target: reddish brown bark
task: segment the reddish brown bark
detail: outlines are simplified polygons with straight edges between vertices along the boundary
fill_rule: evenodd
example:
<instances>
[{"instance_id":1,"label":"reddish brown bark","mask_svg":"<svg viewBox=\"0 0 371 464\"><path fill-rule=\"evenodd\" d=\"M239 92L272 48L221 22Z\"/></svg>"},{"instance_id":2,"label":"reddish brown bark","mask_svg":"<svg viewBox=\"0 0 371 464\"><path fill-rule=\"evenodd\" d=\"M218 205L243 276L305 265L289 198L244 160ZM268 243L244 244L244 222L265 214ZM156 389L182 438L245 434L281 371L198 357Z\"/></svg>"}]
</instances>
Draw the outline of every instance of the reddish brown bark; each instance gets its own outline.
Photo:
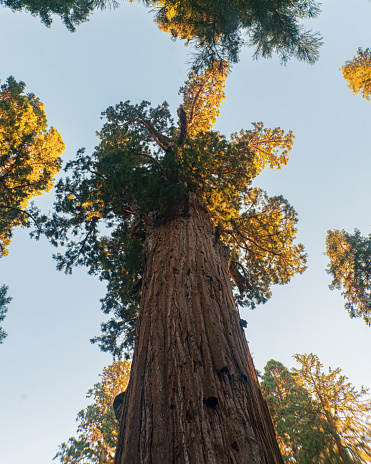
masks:
<instances>
[{"instance_id":1,"label":"reddish brown bark","mask_svg":"<svg viewBox=\"0 0 371 464\"><path fill-rule=\"evenodd\" d=\"M188 216L153 225L147 236L147 262L144 277L134 356L130 381L125 398L115 464L269 464L283 464L268 408L262 396L245 337L239 323L239 315L233 299L228 270L229 252L215 237L211 222L196 196L191 196Z\"/></svg>"}]
</instances>

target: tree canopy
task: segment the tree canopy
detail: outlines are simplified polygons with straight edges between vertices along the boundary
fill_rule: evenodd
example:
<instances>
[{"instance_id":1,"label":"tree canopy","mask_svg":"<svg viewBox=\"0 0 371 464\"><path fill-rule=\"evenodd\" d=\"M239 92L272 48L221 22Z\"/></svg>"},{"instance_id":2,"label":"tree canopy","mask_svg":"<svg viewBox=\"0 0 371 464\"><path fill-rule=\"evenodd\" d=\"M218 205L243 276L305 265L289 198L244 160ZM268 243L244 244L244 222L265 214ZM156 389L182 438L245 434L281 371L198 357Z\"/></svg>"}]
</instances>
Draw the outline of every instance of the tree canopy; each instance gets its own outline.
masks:
<instances>
[{"instance_id":1,"label":"tree canopy","mask_svg":"<svg viewBox=\"0 0 371 464\"><path fill-rule=\"evenodd\" d=\"M71 463L76 464L80 463L99 464L113 464L119 425L116 419L112 405L115 397L126 389L129 380L130 372L130 362L126 361L114 361L111 365L107 366L100 375L101 379L93 388L88 391L87 398L92 398L94 402L78 413L76 421L78 422L77 437L70 437L67 443L63 443L59 446L59 450L54 459L58 459L63 464Z\"/></svg>"},{"instance_id":2,"label":"tree canopy","mask_svg":"<svg viewBox=\"0 0 371 464\"><path fill-rule=\"evenodd\" d=\"M65 148L60 134L52 127L48 129L44 106L33 93L24 94L25 84L10 77L0 90L0 257L5 255L12 236L12 231L15 226L26 225L32 216L27 210L27 206L31 198L50 190L53 185L52 180L59 170L61 165L59 157Z\"/></svg>"},{"instance_id":3,"label":"tree canopy","mask_svg":"<svg viewBox=\"0 0 371 464\"><path fill-rule=\"evenodd\" d=\"M278 361L270 360L265 367L261 385L262 391L269 405L281 450L286 462L290 463L307 464L360 463L371 462L371 402L366 390L362 389L358 392L341 373L341 369L329 370L328 375L322 371L323 366L316 355L298 355L293 358L301 365L300 369L288 369Z\"/></svg>"},{"instance_id":4,"label":"tree canopy","mask_svg":"<svg viewBox=\"0 0 371 464\"><path fill-rule=\"evenodd\" d=\"M314 33L303 25L303 20L315 17L320 13L320 4L313 0L287 0L262 2L258 0L235 0L228 2L221 0L146 0L142 2L154 12L154 18L160 29L170 33L174 39L179 38L192 43L196 50L194 65L200 68L206 68L213 62L221 63L225 60L230 63L237 63L241 45L253 46L255 57L271 57L273 53L277 53L284 64L291 56L313 64L318 58L321 39L318 33ZM39 17L45 25L51 26L53 14L59 15L68 29L73 32L80 23L87 21L94 10L118 6L119 2L115 0L0 0L0 4L16 10L23 10ZM129 0L132 4L135 0Z\"/></svg>"},{"instance_id":5,"label":"tree canopy","mask_svg":"<svg viewBox=\"0 0 371 464\"><path fill-rule=\"evenodd\" d=\"M2 5L10 8L14 11L25 11L40 18L43 24L50 27L52 23L52 15L56 15L60 16L67 29L72 32L75 31L76 27L87 20L94 10L104 8L111 5L114 6L118 3L113 0L41 0L0 0L0 5Z\"/></svg>"},{"instance_id":6,"label":"tree canopy","mask_svg":"<svg viewBox=\"0 0 371 464\"><path fill-rule=\"evenodd\" d=\"M280 168L288 162L287 154L293 143L293 133L286 134L280 129L265 129L262 123L254 124L251 129L232 134L229 140L218 132L203 129L201 122L205 111L214 114L215 94L194 75L181 90L185 102L178 110L179 124L175 126L166 102L154 108L147 101L134 105L128 101L109 108L103 113L106 122L99 134L100 143L90 157L80 150L75 160L68 163L65 170L73 175L59 181L56 187L55 211L51 218L42 217L44 232L55 246L66 245L65 254L57 254L58 268L70 273L74 265L87 265L91 272L108 281L108 292L103 301L103 312L113 312L116 317L101 326L105 336L97 338L102 348L117 354L132 345L145 258L143 250L149 218L164 221L178 214L187 214L187 200L190 192L197 193L208 210L220 240L230 248L232 255L230 270L235 286L240 290L239 302L253 308L271 297L271 284L286 284L295 273L304 272L306 257L302 245L294 243L297 219L296 212L282 196L269 197L262 189L252 186L253 179L267 166ZM209 75L221 71L212 69L202 75L206 81ZM215 79L216 86L224 86L224 79ZM196 95L191 104L189 95ZM204 111L198 111L198 105L202 105ZM117 340L123 335L122 341L116 345ZM189 126L191 135L186 135Z\"/></svg>"},{"instance_id":7,"label":"tree canopy","mask_svg":"<svg viewBox=\"0 0 371 464\"><path fill-rule=\"evenodd\" d=\"M347 309L351 318L358 317L362 317L369 327L371 324L371 234L367 237L361 236L360 231L355 228L354 235L342 230L327 231L326 246L326 255L331 259L326 272L332 276L331 289L342 289L342 295L346 300L345 308Z\"/></svg>"},{"instance_id":8,"label":"tree canopy","mask_svg":"<svg viewBox=\"0 0 371 464\"><path fill-rule=\"evenodd\" d=\"M344 78L348 83L348 87L352 90L354 94L361 93L363 98L370 100L371 92L371 49L369 48L364 49L359 48L356 56L352 60L346 61L345 65L341 68Z\"/></svg>"}]
</instances>

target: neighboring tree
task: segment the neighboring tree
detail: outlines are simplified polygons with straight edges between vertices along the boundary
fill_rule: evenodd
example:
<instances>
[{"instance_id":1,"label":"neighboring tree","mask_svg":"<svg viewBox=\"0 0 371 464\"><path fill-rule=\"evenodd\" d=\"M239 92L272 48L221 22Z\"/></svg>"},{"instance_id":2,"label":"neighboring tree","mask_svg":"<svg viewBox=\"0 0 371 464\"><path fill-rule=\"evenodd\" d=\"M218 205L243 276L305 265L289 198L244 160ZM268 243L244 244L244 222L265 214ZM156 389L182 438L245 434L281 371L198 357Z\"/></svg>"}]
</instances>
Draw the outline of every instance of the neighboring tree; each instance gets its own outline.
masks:
<instances>
[{"instance_id":1,"label":"neighboring tree","mask_svg":"<svg viewBox=\"0 0 371 464\"><path fill-rule=\"evenodd\" d=\"M370 100L371 92L371 49L361 50L363 49L359 47L356 57L349 61L346 61L345 65L341 68L344 78L348 83L348 87L352 90L354 94L362 93L363 98Z\"/></svg>"},{"instance_id":2,"label":"neighboring tree","mask_svg":"<svg viewBox=\"0 0 371 464\"><path fill-rule=\"evenodd\" d=\"M263 394L269 405L282 453L287 463L308 464L365 463L371 461L371 402L369 398L365 400L366 390L362 389L358 393L341 373L341 369L329 370L328 375L322 372L322 365L316 355L294 355L294 357L301 365L301 369L294 369L290 371L282 364L271 359L265 367L261 385Z\"/></svg>"},{"instance_id":3,"label":"neighboring tree","mask_svg":"<svg viewBox=\"0 0 371 464\"><path fill-rule=\"evenodd\" d=\"M104 369L102 375L100 373L101 381L94 385L94 387L88 391L87 397L93 399L93 403L89 405L84 409L79 412L76 419L79 424L77 430L78 436L70 438L67 443L62 443L59 447L59 451L54 458L59 460L62 464L94 463L101 464L113 464L119 426L114 413L112 405L116 395L126 390L130 374L130 362L126 361L115 361Z\"/></svg>"},{"instance_id":4,"label":"neighboring tree","mask_svg":"<svg viewBox=\"0 0 371 464\"><path fill-rule=\"evenodd\" d=\"M319 3L313 0L281 0L277 2L263 2L259 0L234 0L227 2L223 0L145 0L144 3L155 12L155 19L161 30L171 33L173 38L180 38L192 43L196 49L195 65L200 68L206 68L215 61L237 63L241 45L246 44L254 48L254 56L270 57L276 52L284 63L292 56L311 63L318 59L321 42L319 35L305 28L302 23L303 19L316 17L320 12ZM111 6L117 6L119 2L112 0L0 0L0 4L16 10L24 10L40 17L43 23L50 27L53 13L59 15L68 29L72 31L82 22L88 20L89 15L96 9Z\"/></svg>"},{"instance_id":5,"label":"neighboring tree","mask_svg":"<svg viewBox=\"0 0 371 464\"><path fill-rule=\"evenodd\" d=\"M34 16L38 16L45 25L50 27L52 23L52 15L56 15L60 16L67 29L74 33L77 26L83 22L87 21L91 13L97 9L102 9L108 6L117 6L117 2L114 0L0 0L0 5L2 5L10 8L14 11L26 11Z\"/></svg>"},{"instance_id":6,"label":"neighboring tree","mask_svg":"<svg viewBox=\"0 0 371 464\"><path fill-rule=\"evenodd\" d=\"M331 450L331 437L327 423L316 411L310 394L303 386L299 375L290 371L278 361L270 360L265 367L261 385L263 394L269 406L282 454L286 463L309 464L319 464L336 462L336 456Z\"/></svg>"},{"instance_id":7,"label":"neighboring tree","mask_svg":"<svg viewBox=\"0 0 371 464\"><path fill-rule=\"evenodd\" d=\"M351 318L358 317L362 317L369 327L371 324L371 234L367 237L361 236L360 231L356 229L354 234L350 234L345 231L333 230L328 231L326 241L326 254L330 260L327 271L332 277L331 290L336 289L343 289L342 294L346 300L345 308L348 310Z\"/></svg>"},{"instance_id":8,"label":"neighboring tree","mask_svg":"<svg viewBox=\"0 0 371 464\"><path fill-rule=\"evenodd\" d=\"M8 287L6 285L2 285L0 288L0 322L2 322L5 318L8 309L7 307L11 300L11 297L7 296ZM0 325L0 344L2 344L7 335L7 334Z\"/></svg>"},{"instance_id":9,"label":"neighboring tree","mask_svg":"<svg viewBox=\"0 0 371 464\"><path fill-rule=\"evenodd\" d=\"M27 208L30 199L50 190L53 185L52 179L60 169L60 156L65 148L60 134L52 127L48 130L44 106L33 93L24 94L25 84L17 81L10 76L0 90L0 257L7 254L7 247L11 241L13 227L27 225L33 216Z\"/></svg>"},{"instance_id":10,"label":"neighboring tree","mask_svg":"<svg viewBox=\"0 0 371 464\"><path fill-rule=\"evenodd\" d=\"M123 344L130 345L137 320L136 337L131 377L123 405L123 416L115 463L212 462L283 463L267 406L263 399L232 294L230 275L242 294L240 302L253 306L270 298L270 285L287 283L293 275L304 271L306 258L302 245L294 245L297 217L295 211L283 197L269 197L261 189L252 186L252 181L267 165L278 168L288 162L287 153L293 142L292 134L285 135L281 129L265 129L261 123L254 125L252 130L232 134L230 141L216 131L203 131L197 120L215 104L214 97L223 81L218 77L219 67L206 72L202 82L215 79L217 88L207 96L196 77L190 79L183 90L184 104L178 109L179 126L173 124L166 102L154 109L146 101L136 106L126 102L107 109L104 114L107 120L99 134L100 144L90 157L82 151L66 167L73 175L57 183L56 211L51 218L44 218L44 231L55 245L67 245L66 254L57 256L59 268L70 272L73 265L85 265L108 281L108 293L104 303L104 311L115 310L118 326L106 326L107 350L120 330L128 337ZM192 136L186 135L189 126Z\"/></svg>"},{"instance_id":11,"label":"neighboring tree","mask_svg":"<svg viewBox=\"0 0 371 464\"><path fill-rule=\"evenodd\" d=\"M332 439L331 449L339 459L333 462L355 463L359 464L371 462L371 402L369 397L364 399L368 392L362 387L359 392L348 381L347 377L341 375L342 370L338 368L333 370L329 369L329 373L325 374L322 370L323 365L319 361L318 357L312 354L306 355L297 354L293 358L301 365L300 369L292 369L298 375L304 388L308 391L312 399L314 408L317 413L327 423Z\"/></svg>"},{"instance_id":12,"label":"neighboring tree","mask_svg":"<svg viewBox=\"0 0 371 464\"><path fill-rule=\"evenodd\" d=\"M53 184L52 180L54 176L60 169L60 156L64 149L64 145L60 135L53 127L47 130L47 123L44 106L34 94L24 94L25 83L16 81L11 75L0 89L0 258L8 253L7 249L12 237L13 228L17 226L26 226L33 217L27 206L31 198L50 190ZM11 298L6 296L7 286L3 285L0 289L0 323L4 318ZM0 344L7 334L0 328Z\"/></svg>"}]
</instances>

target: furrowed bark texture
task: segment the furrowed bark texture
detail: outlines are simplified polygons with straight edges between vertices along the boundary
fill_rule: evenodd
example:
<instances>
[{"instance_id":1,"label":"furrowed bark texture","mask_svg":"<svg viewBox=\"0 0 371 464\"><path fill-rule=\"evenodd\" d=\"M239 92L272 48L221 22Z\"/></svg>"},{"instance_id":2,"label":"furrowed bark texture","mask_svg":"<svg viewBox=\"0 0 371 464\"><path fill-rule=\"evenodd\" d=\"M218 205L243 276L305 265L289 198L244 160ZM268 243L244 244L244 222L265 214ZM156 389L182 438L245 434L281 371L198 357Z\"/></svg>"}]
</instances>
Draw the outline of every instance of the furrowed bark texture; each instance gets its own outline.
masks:
<instances>
[{"instance_id":1,"label":"furrowed bark texture","mask_svg":"<svg viewBox=\"0 0 371 464\"><path fill-rule=\"evenodd\" d=\"M239 315L234 303L228 270L229 252L215 237L210 219L195 195L190 197L189 214L153 226L148 234L147 243L148 258L144 277L134 356L130 380L123 406L119 439L114 464L283 464L268 408L263 398L245 337L239 323Z\"/></svg>"}]
</instances>

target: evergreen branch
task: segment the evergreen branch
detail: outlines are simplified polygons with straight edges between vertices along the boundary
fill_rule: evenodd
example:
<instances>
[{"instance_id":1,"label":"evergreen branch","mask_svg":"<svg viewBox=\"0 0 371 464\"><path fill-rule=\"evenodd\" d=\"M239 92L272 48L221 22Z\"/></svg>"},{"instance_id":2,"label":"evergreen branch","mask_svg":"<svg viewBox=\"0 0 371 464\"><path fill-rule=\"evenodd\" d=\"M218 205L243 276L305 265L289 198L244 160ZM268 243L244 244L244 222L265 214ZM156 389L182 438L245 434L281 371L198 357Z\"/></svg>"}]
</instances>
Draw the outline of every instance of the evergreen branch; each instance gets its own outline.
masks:
<instances>
[{"instance_id":1,"label":"evergreen branch","mask_svg":"<svg viewBox=\"0 0 371 464\"><path fill-rule=\"evenodd\" d=\"M163 169L163 167L158 159L151 155L147 153L143 152L139 153L137 153L137 156L142 156L147 158L155 162L156 163Z\"/></svg>"},{"instance_id":2,"label":"evergreen branch","mask_svg":"<svg viewBox=\"0 0 371 464\"><path fill-rule=\"evenodd\" d=\"M31 213L30 215L28 211L20 209L20 208L8 206L0 206L0 209L8 209L17 211L26 215L32 219L36 226L39 232L41 232L41 229L38 223Z\"/></svg>"}]
</instances>

